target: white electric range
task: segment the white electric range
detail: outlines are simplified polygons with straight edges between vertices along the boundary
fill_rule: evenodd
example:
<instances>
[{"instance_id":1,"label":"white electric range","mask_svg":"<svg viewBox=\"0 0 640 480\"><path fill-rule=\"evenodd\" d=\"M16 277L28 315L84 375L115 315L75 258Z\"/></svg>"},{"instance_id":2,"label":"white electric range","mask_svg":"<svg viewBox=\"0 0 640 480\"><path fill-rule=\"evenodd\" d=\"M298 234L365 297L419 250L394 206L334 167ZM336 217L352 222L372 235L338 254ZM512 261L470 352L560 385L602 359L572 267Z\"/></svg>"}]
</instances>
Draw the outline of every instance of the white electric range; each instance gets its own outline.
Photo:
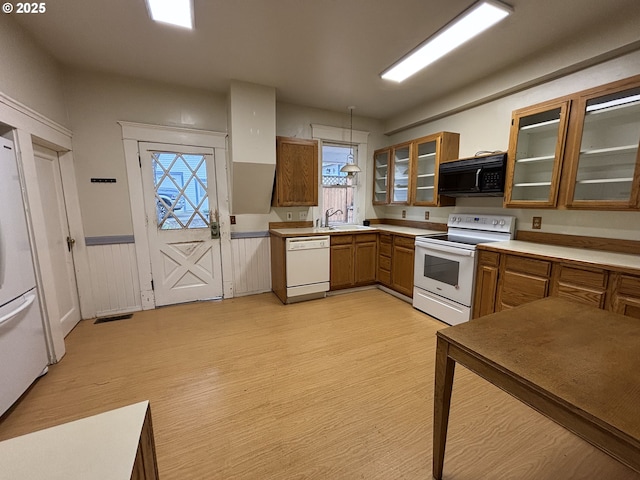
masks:
<instances>
[{"instance_id":1,"label":"white electric range","mask_svg":"<svg viewBox=\"0 0 640 480\"><path fill-rule=\"evenodd\" d=\"M449 216L447 224L448 229L446 234L432 236L416 237L415 252L413 306L418 309L450 325L454 325L468 321L471 317L473 293L475 282L476 260L476 244L514 239L515 230L515 217L455 213Z\"/></svg>"}]
</instances>

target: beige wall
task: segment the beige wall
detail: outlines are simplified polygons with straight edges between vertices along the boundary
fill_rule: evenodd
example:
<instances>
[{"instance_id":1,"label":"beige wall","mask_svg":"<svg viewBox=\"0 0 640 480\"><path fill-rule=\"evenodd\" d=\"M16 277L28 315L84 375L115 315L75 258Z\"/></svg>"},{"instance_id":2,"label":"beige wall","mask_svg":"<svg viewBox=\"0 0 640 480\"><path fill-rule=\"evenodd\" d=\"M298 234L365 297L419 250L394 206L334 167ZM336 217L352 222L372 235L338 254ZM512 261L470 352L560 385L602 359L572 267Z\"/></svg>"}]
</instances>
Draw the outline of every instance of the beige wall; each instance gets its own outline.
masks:
<instances>
[{"instance_id":1,"label":"beige wall","mask_svg":"<svg viewBox=\"0 0 640 480\"><path fill-rule=\"evenodd\" d=\"M86 236L132 235L132 229L129 197L121 128L117 121L124 121L210 130L226 132L226 97L208 91L185 88L116 76L76 70L69 70L65 76L65 88L73 137L74 158L84 226ZM117 184L89 183L92 177L116 178Z\"/></svg>"},{"instance_id":2,"label":"beige wall","mask_svg":"<svg viewBox=\"0 0 640 480\"><path fill-rule=\"evenodd\" d=\"M40 48L13 20L10 15L0 14L0 92L25 105L52 120L68 128L69 124L63 93L63 79L61 69L57 62Z\"/></svg>"},{"instance_id":3,"label":"beige wall","mask_svg":"<svg viewBox=\"0 0 640 480\"><path fill-rule=\"evenodd\" d=\"M185 127L227 132L227 113L226 96L206 91L177 87L145 81L78 70L71 70L66 73L66 94L73 137L73 144L79 193L86 236L131 235L132 230L126 170L119 121L125 121ZM276 135L311 138L311 123L348 128L349 120L346 110L344 114L298 106L278 102L276 106ZM301 211L308 212L308 219L319 218L318 209L296 208L277 208L264 215L236 215L237 224L231 230L238 232L265 231L270 221L284 221L289 210L297 220ZM385 138L382 134L382 122L354 116L354 129L370 131L370 153L384 143ZM370 180L365 169L361 176L362 188L366 189L364 209L370 209ZM92 177L117 178L116 184L89 183Z\"/></svg>"},{"instance_id":4,"label":"beige wall","mask_svg":"<svg viewBox=\"0 0 640 480\"><path fill-rule=\"evenodd\" d=\"M305 138L312 138L311 124L319 124L342 128L349 128L349 117L346 105L344 114L320 109L312 108L277 102L276 107L276 135L281 136ZM232 227L232 231L240 232L265 231L268 227L268 222L285 221L287 212L292 212L293 220L299 220L299 212L306 212L308 220L319 219L322 215L318 208L285 207L287 208L272 208L269 214L261 215L236 215L237 224ZM386 138L382 133L383 124L379 121L358 116L354 112L353 129L371 132L368 139L369 147L369 157L371 157L373 150L385 144ZM365 165L359 179L360 183L359 189L365 189L362 197L361 214L362 218L369 217L374 213L371 207L372 181Z\"/></svg>"},{"instance_id":5,"label":"beige wall","mask_svg":"<svg viewBox=\"0 0 640 480\"><path fill-rule=\"evenodd\" d=\"M513 110L630 76L640 74L640 50L624 56L564 77L485 104L402 132L389 137L389 145L440 131L446 130L460 133L460 157L466 157L482 150L507 150L511 115ZM425 209L429 211L431 220L446 221L448 214L455 212L471 212L514 215L518 218L518 229L531 230L532 216L543 216L542 231L545 232L640 240L640 212L589 212L556 210L502 209L502 199L486 198L474 199L460 198L455 207L439 208L424 208L413 207L405 208L409 219L424 220ZM375 207L378 216L401 218L402 207Z\"/></svg>"}]
</instances>

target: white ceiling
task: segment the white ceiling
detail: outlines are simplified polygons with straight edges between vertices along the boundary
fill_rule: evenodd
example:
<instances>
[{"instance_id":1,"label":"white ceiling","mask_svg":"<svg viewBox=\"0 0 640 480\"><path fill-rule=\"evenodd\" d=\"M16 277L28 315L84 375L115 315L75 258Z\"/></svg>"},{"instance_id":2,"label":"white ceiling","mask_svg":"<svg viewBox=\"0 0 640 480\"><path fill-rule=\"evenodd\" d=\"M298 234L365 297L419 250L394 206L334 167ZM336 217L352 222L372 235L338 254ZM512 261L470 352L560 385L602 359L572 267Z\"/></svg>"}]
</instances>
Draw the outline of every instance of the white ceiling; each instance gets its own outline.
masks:
<instances>
[{"instance_id":1,"label":"white ceiling","mask_svg":"<svg viewBox=\"0 0 640 480\"><path fill-rule=\"evenodd\" d=\"M276 87L278 101L345 112L350 104L357 106L356 114L384 120L413 107L445 95L524 60L538 55L569 39L586 37L603 22L616 22L632 14L640 19L640 0L508 0L515 14L401 85L384 81L378 76L382 71L472 4L474 0L195 0L195 31L189 31L154 23L148 17L144 0L54 0L46 3L47 11L44 15L12 15L44 49L65 65L143 78L226 93L231 78Z\"/></svg>"}]
</instances>

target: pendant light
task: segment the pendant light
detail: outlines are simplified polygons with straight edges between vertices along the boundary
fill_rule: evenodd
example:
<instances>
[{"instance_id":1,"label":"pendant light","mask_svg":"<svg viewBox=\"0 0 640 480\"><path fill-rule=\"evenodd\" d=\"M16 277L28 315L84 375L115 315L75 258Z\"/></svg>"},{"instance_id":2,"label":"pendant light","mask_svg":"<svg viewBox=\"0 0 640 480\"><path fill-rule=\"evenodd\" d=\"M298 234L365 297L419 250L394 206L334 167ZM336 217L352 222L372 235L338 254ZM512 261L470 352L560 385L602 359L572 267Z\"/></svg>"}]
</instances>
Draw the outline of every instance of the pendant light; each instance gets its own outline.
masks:
<instances>
[{"instance_id":1,"label":"pendant light","mask_svg":"<svg viewBox=\"0 0 640 480\"><path fill-rule=\"evenodd\" d=\"M347 173L348 178L353 178L356 173L360 173L362 171L354 161L353 148L353 111L355 108L355 106L349 106L348 108L350 111L350 153L347 158L347 162L340 170L340 172Z\"/></svg>"}]
</instances>

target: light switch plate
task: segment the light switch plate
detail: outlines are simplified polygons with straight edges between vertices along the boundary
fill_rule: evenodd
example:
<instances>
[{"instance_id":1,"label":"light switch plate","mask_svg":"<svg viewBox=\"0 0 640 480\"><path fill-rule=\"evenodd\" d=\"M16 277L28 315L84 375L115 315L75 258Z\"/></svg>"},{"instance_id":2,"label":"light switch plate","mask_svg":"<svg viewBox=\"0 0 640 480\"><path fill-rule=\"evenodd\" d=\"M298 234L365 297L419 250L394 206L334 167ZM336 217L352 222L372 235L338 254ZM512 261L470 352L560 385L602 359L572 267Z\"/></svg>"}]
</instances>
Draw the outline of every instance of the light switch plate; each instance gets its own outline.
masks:
<instances>
[{"instance_id":1,"label":"light switch plate","mask_svg":"<svg viewBox=\"0 0 640 480\"><path fill-rule=\"evenodd\" d=\"M292 221L293 217L293 216L292 212L286 212L286 220L288 221Z\"/></svg>"}]
</instances>

